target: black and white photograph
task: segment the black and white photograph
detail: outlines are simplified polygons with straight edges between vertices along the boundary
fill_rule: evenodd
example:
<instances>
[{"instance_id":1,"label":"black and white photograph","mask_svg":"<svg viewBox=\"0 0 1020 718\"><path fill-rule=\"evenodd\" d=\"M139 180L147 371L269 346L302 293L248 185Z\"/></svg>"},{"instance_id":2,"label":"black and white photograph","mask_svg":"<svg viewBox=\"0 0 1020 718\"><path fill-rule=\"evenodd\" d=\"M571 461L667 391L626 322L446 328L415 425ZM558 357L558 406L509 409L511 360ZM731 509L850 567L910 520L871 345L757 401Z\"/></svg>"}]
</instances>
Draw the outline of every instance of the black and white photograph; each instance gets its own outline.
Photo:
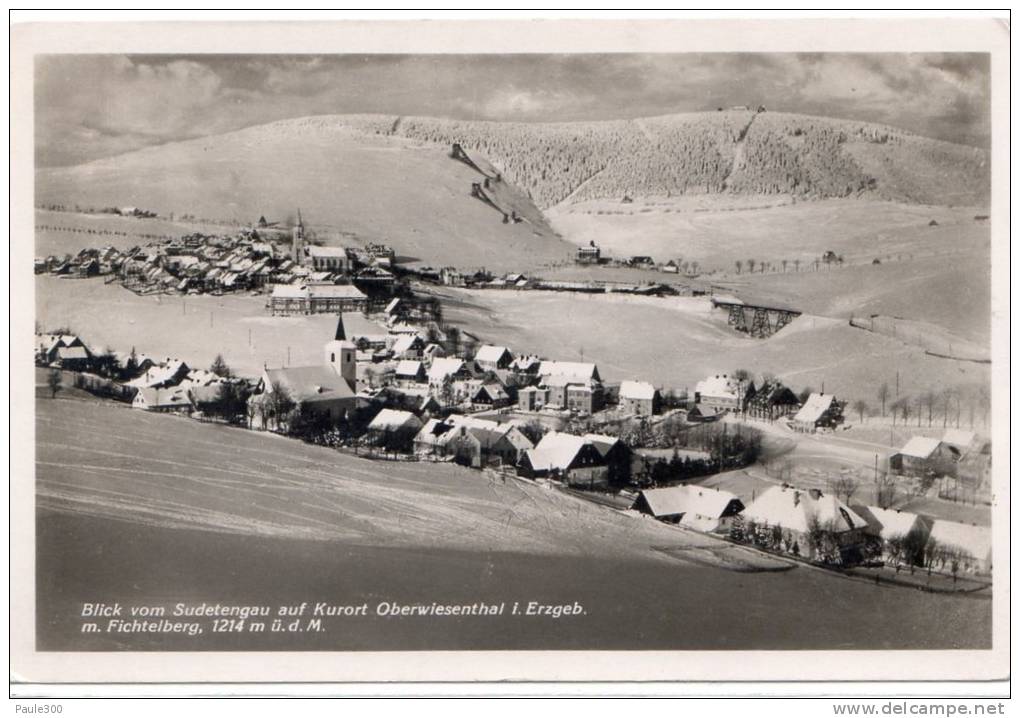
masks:
<instances>
[{"instance_id":1,"label":"black and white photograph","mask_svg":"<svg viewBox=\"0 0 1020 718\"><path fill-rule=\"evenodd\" d=\"M12 668L26 680L208 680L202 661L227 654L274 671L286 680L322 680L326 664L302 674L298 662L338 653L328 679L410 680L410 664L434 680L439 651L460 657L447 678L471 681L494 654L515 680L853 679L990 679L1008 676L1008 302L1008 178L994 167L1009 154L1001 123L1008 34L992 21L917 27L916 42L854 43L861 27L846 27L846 41L762 50L760 24L740 33L673 23L560 26L495 21L481 24L261 27L239 23L190 28L53 26L14 33L13 87L13 154L11 235L12 369L35 385L12 396L12 524L27 537L11 549L31 591L13 620L31 656ZM182 661L158 674L160 656Z\"/></svg>"}]
</instances>

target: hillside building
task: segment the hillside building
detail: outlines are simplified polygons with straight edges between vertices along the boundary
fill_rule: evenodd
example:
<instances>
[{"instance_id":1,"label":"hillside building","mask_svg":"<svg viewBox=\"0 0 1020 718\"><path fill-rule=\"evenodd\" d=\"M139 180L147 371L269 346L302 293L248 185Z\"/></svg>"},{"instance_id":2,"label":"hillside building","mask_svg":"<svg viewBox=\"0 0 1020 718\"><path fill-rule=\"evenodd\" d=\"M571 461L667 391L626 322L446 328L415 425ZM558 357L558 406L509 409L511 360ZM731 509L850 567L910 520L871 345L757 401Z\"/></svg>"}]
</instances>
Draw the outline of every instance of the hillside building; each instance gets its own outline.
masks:
<instances>
[{"instance_id":1,"label":"hillside building","mask_svg":"<svg viewBox=\"0 0 1020 718\"><path fill-rule=\"evenodd\" d=\"M749 392L754 386L748 380L740 380L730 375L724 374L717 374L697 383L695 387L694 403L701 408L702 413L732 412L737 413L743 411Z\"/></svg>"},{"instance_id":2,"label":"hillside building","mask_svg":"<svg viewBox=\"0 0 1020 718\"><path fill-rule=\"evenodd\" d=\"M956 476L956 465L960 458L958 450L949 444L933 438L914 436L900 450L889 457L889 466L891 471L907 476L922 477Z\"/></svg>"},{"instance_id":3,"label":"hillside building","mask_svg":"<svg viewBox=\"0 0 1020 718\"><path fill-rule=\"evenodd\" d=\"M687 485L664 488L641 490L632 508L664 522L685 526L702 532L722 532L729 531L735 519L744 508L744 504L731 492L695 485Z\"/></svg>"},{"instance_id":4,"label":"hillside building","mask_svg":"<svg viewBox=\"0 0 1020 718\"><path fill-rule=\"evenodd\" d=\"M791 425L794 430L806 433L814 433L819 428L834 428L843 422L843 411L844 405L836 399L834 395L821 393L812 393L802 407L793 417Z\"/></svg>"}]
</instances>

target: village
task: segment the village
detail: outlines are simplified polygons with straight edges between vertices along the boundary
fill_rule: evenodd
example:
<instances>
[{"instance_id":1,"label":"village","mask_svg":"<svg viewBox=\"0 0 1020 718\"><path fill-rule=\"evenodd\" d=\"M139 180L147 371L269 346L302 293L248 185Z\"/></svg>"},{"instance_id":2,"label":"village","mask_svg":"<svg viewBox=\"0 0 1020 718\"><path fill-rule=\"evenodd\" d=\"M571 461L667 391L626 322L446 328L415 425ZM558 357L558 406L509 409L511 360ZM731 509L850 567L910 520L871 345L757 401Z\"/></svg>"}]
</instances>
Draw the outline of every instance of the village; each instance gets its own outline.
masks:
<instances>
[{"instance_id":1,"label":"village","mask_svg":"<svg viewBox=\"0 0 1020 718\"><path fill-rule=\"evenodd\" d=\"M595 361L567 361L516 352L507 346L487 344L443 321L441 302L411 289L411 282L498 289L625 292L651 295L712 292L694 285L548 282L518 274L461 273L454 269L402 271L392 248L377 243L356 249L320 246L308 236L300 215L291 230L263 219L232 237L193 235L162 239L124 252L111 248L82 250L77 256L37 258L36 271L68 278L104 277L138 294L247 292L266 297L266 314L277 317L325 314L338 317L331 337L324 337L320 364L263 368L260 376L237 377L221 356L208 368L190 366L184 358L150 356L134 348L97 350L67 327L36 333L36 363L54 397L66 385L148 412L167 412L290 436L375 460L453 462L506 480L534 481L596 501L613 510L712 535L794 560L846 571L886 566L897 577L924 573L925 581L903 579L908 586L929 587L933 572L968 588L987 586L992 566L988 526L897 508L905 496L990 504L990 444L973 431L951 426L947 408L942 437L912 436L901 449L875 460L873 487L839 474L802 486L793 479L789 458L773 456L768 444L794 445L802 437L837 440L858 404L823 391L795 391L772 375L734 367L707 376L691 390L656 386L639 378L606 383ZM724 294L711 297L733 329L759 338L781 330L799 312L786 306L754 306ZM705 480L762 465L772 481L749 494L707 484ZM595 243L577 250L578 264L604 262ZM627 265L657 267L649 257L626 259ZM658 269L666 272L697 271L671 262Z\"/></svg>"}]
</instances>

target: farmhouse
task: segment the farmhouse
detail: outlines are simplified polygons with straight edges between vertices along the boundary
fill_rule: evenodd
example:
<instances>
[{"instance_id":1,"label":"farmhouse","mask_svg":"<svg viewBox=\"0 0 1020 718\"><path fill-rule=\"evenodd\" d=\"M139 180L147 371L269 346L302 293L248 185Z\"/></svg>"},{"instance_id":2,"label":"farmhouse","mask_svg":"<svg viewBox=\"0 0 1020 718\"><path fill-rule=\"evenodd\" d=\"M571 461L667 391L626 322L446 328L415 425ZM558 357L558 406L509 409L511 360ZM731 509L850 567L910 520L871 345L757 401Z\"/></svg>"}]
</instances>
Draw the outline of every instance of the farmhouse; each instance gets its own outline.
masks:
<instances>
[{"instance_id":1,"label":"farmhouse","mask_svg":"<svg viewBox=\"0 0 1020 718\"><path fill-rule=\"evenodd\" d=\"M402 360L413 359L420 359L425 346L423 339L420 336L412 334L402 334L395 340L391 349L393 358Z\"/></svg>"},{"instance_id":2,"label":"farmhouse","mask_svg":"<svg viewBox=\"0 0 1020 718\"><path fill-rule=\"evenodd\" d=\"M834 496L824 494L816 489L806 491L784 485L771 487L743 510L742 516L745 528L749 530L753 525L756 531L779 538L772 545L787 552L815 559L831 560L837 556L847 556L858 549L863 540L867 522Z\"/></svg>"},{"instance_id":3,"label":"farmhouse","mask_svg":"<svg viewBox=\"0 0 1020 718\"><path fill-rule=\"evenodd\" d=\"M931 527L929 538L930 548L940 549L948 554L947 561L957 560L959 569L967 573L988 574L992 569L992 546L990 529L984 527L943 520L936 520Z\"/></svg>"},{"instance_id":4,"label":"farmhouse","mask_svg":"<svg viewBox=\"0 0 1020 718\"><path fill-rule=\"evenodd\" d=\"M947 476L955 476L956 464L960 454L949 445L937 439L917 436L910 439L899 452L892 454L889 458L890 470L906 476L924 477Z\"/></svg>"},{"instance_id":5,"label":"farmhouse","mask_svg":"<svg viewBox=\"0 0 1020 718\"><path fill-rule=\"evenodd\" d=\"M833 428L843 422L843 406L832 394L812 393L802 407L794 416L792 420L792 428L797 431L808 433L813 433L819 428Z\"/></svg>"},{"instance_id":6,"label":"farmhouse","mask_svg":"<svg viewBox=\"0 0 1020 718\"><path fill-rule=\"evenodd\" d=\"M415 436L414 443L415 450L420 453L456 457L463 463L477 467L493 463L512 466L516 464L524 452L532 448L532 444L516 426L510 423L502 423L455 414L443 419L430 419Z\"/></svg>"},{"instance_id":7,"label":"farmhouse","mask_svg":"<svg viewBox=\"0 0 1020 718\"><path fill-rule=\"evenodd\" d=\"M59 361L60 357L60 350L65 349L78 348L83 349L87 358L91 358L91 353L81 339L74 335L42 334L35 334L35 349L36 361L41 364L49 365ZM65 353L65 357L72 360L81 354L76 352L72 354Z\"/></svg>"},{"instance_id":8,"label":"farmhouse","mask_svg":"<svg viewBox=\"0 0 1020 718\"><path fill-rule=\"evenodd\" d=\"M541 440L535 448L526 452L518 465L518 474L529 478L546 477L555 477L565 482L570 486L583 486L588 488L609 487L609 469L605 459L594 444L585 437L559 432L549 432Z\"/></svg>"},{"instance_id":9,"label":"farmhouse","mask_svg":"<svg viewBox=\"0 0 1020 718\"><path fill-rule=\"evenodd\" d=\"M479 368L484 371L495 371L509 368L514 360L512 353L505 346L482 345L477 352L474 359Z\"/></svg>"},{"instance_id":10,"label":"farmhouse","mask_svg":"<svg viewBox=\"0 0 1020 718\"><path fill-rule=\"evenodd\" d=\"M276 284L273 289L269 302L270 311L275 316L287 316L325 313L338 314L345 311L366 311L368 304L368 297L356 287L349 285L315 284L303 285L284 285Z\"/></svg>"},{"instance_id":11,"label":"farmhouse","mask_svg":"<svg viewBox=\"0 0 1020 718\"><path fill-rule=\"evenodd\" d=\"M138 389L132 401L132 408L157 412L186 412L192 410L192 404L187 392L182 387L174 387L159 389L148 387L143 387Z\"/></svg>"},{"instance_id":12,"label":"farmhouse","mask_svg":"<svg viewBox=\"0 0 1020 718\"><path fill-rule=\"evenodd\" d=\"M766 381L761 387L757 388L746 404L746 412L750 417L773 421L795 414L801 407L799 399L788 387L777 381Z\"/></svg>"},{"instance_id":13,"label":"farmhouse","mask_svg":"<svg viewBox=\"0 0 1020 718\"><path fill-rule=\"evenodd\" d=\"M914 513L898 510L881 508L876 506L856 506L853 510L867 522L866 535L879 542L884 560L891 564L904 563L908 565L919 564L924 545L927 541L931 526L931 521Z\"/></svg>"},{"instance_id":14,"label":"farmhouse","mask_svg":"<svg viewBox=\"0 0 1020 718\"><path fill-rule=\"evenodd\" d=\"M591 414L601 409L604 404L604 398L601 380L596 365L592 363L541 361L538 371L540 378L539 386L547 390L545 405L551 408L567 409L584 414Z\"/></svg>"},{"instance_id":15,"label":"farmhouse","mask_svg":"<svg viewBox=\"0 0 1020 718\"><path fill-rule=\"evenodd\" d=\"M456 357L437 358L432 361L428 371L428 382L431 388L441 388L445 382L469 378L473 375L469 363Z\"/></svg>"},{"instance_id":16,"label":"farmhouse","mask_svg":"<svg viewBox=\"0 0 1020 718\"><path fill-rule=\"evenodd\" d=\"M706 532L722 532L730 529L735 518L744 508L743 503L732 493L712 488L693 485L654 489L648 489L641 491L633 506L634 509L664 522L686 526L693 529Z\"/></svg>"},{"instance_id":17,"label":"farmhouse","mask_svg":"<svg viewBox=\"0 0 1020 718\"><path fill-rule=\"evenodd\" d=\"M510 405L511 401L510 397L502 385L497 382L491 382L481 385L471 397L471 402L475 404L481 404L489 406L493 408L501 408Z\"/></svg>"},{"instance_id":18,"label":"farmhouse","mask_svg":"<svg viewBox=\"0 0 1020 718\"><path fill-rule=\"evenodd\" d=\"M713 413L726 411L739 412L743 410L745 400L750 384L747 380L741 380L726 374L717 374L697 383L695 389L695 404L701 406L703 413L706 408Z\"/></svg>"},{"instance_id":19,"label":"farmhouse","mask_svg":"<svg viewBox=\"0 0 1020 718\"><path fill-rule=\"evenodd\" d=\"M630 381L623 381L620 386L619 399L621 408L630 413L640 416L651 416L659 411L659 394L652 384L646 382Z\"/></svg>"},{"instance_id":20,"label":"farmhouse","mask_svg":"<svg viewBox=\"0 0 1020 718\"><path fill-rule=\"evenodd\" d=\"M128 386L139 388L145 387L156 388L164 388L178 385L186 378L190 370L186 363L181 360L168 358L161 363L149 365L141 374L127 383Z\"/></svg>"}]
</instances>

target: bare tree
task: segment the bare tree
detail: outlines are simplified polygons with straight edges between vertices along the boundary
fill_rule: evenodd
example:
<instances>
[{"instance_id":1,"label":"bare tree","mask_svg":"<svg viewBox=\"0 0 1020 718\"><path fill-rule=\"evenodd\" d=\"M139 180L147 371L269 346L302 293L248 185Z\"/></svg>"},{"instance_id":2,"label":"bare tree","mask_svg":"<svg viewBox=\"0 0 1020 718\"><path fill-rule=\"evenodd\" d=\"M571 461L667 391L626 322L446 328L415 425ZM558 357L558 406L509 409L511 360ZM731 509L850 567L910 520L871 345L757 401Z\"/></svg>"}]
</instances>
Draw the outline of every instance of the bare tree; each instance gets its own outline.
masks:
<instances>
[{"instance_id":1,"label":"bare tree","mask_svg":"<svg viewBox=\"0 0 1020 718\"><path fill-rule=\"evenodd\" d=\"M749 272L753 274L756 263L755 259L752 258L747 260L747 264Z\"/></svg>"},{"instance_id":2,"label":"bare tree","mask_svg":"<svg viewBox=\"0 0 1020 718\"><path fill-rule=\"evenodd\" d=\"M864 400L860 400L855 401L853 405L853 410L859 414L860 421L863 425L865 415L870 409L869 405Z\"/></svg>"},{"instance_id":3,"label":"bare tree","mask_svg":"<svg viewBox=\"0 0 1020 718\"><path fill-rule=\"evenodd\" d=\"M800 267L801 261L800 259L795 259L794 262L795 271L798 272Z\"/></svg>"},{"instance_id":4,"label":"bare tree","mask_svg":"<svg viewBox=\"0 0 1020 718\"><path fill-rule=\"evenodd\" d=\"M738 274L740 274L742 270L743 264L744 263L740 260L735 260L735 265L737 273Z\"/></svg>"},{"instance_id":5,"label":"bare tree","mask_svg":"<svg viewBox=\"0 0 1020 718\"><path fill-rule=\"evenodd\" d=\"M51 394L51 399L55 398L56 394L62 389L62 377L59 369L54 368L50 370L47 375L46 384Z\"/></svg>"},{"instance_id":6,"label":"bare tree","mask_svg":"<svg viewBox=\"0 0 1020 718\"><path fill-rule=\"evenodd\" d=\"M890 394L890 389L888 383L883 382L878 389L877 397L881 403L881 416L886 416L886 402L888 401Z\"/></svg>"},{"instance_id":7,"label":"bare tree","mask_svg":"<svg viewBox=\"0 0 1020 718\"><path fill-rule=\"evenodd\" d=\"M787 272L788 261L787 259L783 259L781 263L783 269L783 273Z\"/></svg>"},{"instance_id":8,"label":"bare tree","mask_svg":"<svg viewBox=\"0 0 1020 718\"><path fill-rule=\"evenodd\" d=\"M859 482L853 477L844 475L830 481L830 487L833 493L838 497L843 499L845 503L849 504L853 496L857 491L859 487Z\"/></svg>"}]
</instances>

